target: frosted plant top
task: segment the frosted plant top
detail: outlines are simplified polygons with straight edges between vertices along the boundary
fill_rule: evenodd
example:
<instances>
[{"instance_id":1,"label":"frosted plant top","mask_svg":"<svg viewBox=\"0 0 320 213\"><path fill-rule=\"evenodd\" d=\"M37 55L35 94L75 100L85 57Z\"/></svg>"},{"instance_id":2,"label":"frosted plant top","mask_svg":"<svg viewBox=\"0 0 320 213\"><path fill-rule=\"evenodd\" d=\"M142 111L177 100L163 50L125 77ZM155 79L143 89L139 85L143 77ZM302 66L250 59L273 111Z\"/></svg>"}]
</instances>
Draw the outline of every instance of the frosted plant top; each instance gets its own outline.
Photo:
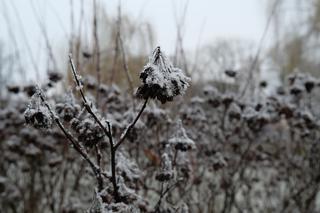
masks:
<instances>
[{"instance_id":1,"label":"frosted plant top","mask_svg":"<svg viewBox=\"0 0 320 213\"><path fill-rule=\"evenodd\" d=\"M189 86L191 79L184 74L182 70L173 66L169 60L161 50L158 46L153 52L149 59L148 63L145 65L143 70L140 75L140 79L142 80L142 85L138 89L136 95L140 98L146 99L150 98L159 100L161 103L165 103L168 101L172 101L175 96L184 94L186 90Z\"/></svg>"}]
</instances>

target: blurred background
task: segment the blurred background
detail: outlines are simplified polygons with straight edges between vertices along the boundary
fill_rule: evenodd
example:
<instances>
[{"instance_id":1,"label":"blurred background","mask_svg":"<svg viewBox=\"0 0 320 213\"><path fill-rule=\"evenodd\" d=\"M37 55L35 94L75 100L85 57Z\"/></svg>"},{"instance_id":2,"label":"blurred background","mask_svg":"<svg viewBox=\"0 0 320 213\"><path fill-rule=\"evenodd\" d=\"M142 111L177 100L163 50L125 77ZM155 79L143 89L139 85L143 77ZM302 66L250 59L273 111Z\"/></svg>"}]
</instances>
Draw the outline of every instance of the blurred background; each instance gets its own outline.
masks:
<instances>
[{"instance_id":1,"label":"blurred background","mask_svg":"<svg viewBox=\"0 0 320 213\"><path fill-rule=\"evenodd\" d=\"M318 75L318 52L320 24L320 0L253 0L233 1L203 0L199 1L189 0L169 1L171 0L156 1L138 0L134 1L124 0L120 1L58 0L41 1L37 0L11 1L1 0L0 39L0 71L1 87L11 83L31 83L41 81L47 78L47 72L58 71L66 76L68 53L72 53L82 73L99 73L102 82L115 83L126 86L126 72L118 71L124 69L128 70L133 82L137 82L138 75L147 59L147 55L157 46L161 46L164 51L171 57L174 64L184 69L186 73L198 81L215 81L234 85L234 79L225 78L223 74L225 70L233 70L239 72L240 80L236 82L250 82L253 86L262 81L269 81L270 91L280 84L286 74L297 70Z\"/></svg>"}]
</instances>

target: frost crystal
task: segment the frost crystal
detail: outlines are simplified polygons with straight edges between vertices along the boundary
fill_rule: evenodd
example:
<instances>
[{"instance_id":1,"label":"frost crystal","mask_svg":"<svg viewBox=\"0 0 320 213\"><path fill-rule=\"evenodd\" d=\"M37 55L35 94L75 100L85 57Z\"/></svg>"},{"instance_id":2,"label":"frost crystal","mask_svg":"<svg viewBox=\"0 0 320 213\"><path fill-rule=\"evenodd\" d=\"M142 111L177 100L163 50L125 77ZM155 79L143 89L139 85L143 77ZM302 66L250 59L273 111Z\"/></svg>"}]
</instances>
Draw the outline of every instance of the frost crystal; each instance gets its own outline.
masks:
<instances>
[{"instance_id":1,"label":"frost crystal","mask_svg":"<svg viewBox=\"0 0 320 213\"><path fill-rule=\"evenodd\" d=\"M178 150L183 151L183 152L187 151L191 149L195 146L194 141L189 138L186 133L185 129L183 128L181 120L180 119L177 123L177 126L176 131L173 137L169 139L169 143L173 145L174 145L175 149Z\"/></svg>"},{"instance_id":2,"label":"frost crystal","mask_svg":"<svg viewBox=\"0 0 320 213\"><path fill-rule=\"evenodd\" d=\"M181 69L173 67L173 66L167 57L161 52L160 47L157 47L154 51L147 64L144 68L140 75L140 79L141 79L143 83L138 89L136 95L140 98L146 99L149 98L157 99L163 103L165 103L168 101L172 101L175 96L184 94L184 93L189 85L188 83L191 79L185 76Z\"/></svg>"}]
</instances>

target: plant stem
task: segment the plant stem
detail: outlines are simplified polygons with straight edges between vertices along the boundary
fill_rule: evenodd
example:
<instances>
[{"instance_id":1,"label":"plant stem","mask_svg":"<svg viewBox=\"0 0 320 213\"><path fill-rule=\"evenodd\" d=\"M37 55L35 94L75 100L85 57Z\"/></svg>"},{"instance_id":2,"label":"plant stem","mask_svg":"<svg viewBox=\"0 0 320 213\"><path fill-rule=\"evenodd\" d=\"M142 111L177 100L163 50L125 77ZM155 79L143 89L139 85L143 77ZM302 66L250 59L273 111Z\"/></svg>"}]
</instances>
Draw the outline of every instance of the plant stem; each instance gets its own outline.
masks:
<instances>
[{"instance_id":1,"label":"plant stem","mask_svg":"<svg viewBox=\"0 0 320 213\"><path fill-rule=\"evenodd\" d=\"M89 104L89 103L86 98L84 94L84 92L82 86L83 86L80 81L73 61L72 56L73 55L69 54L69 61L71 66L72 72L76 82L77 87L79 88L80 94L84 104L84 106L88 112L90 114L91 114L94 119L98 124L100 127L108 137L110 139L109 135L110 135L110 133L106 128L101 122L98 118L96 114L93 111ZM110 144L112 142L109 140Z\"/></svg>"},{"instance_id":2,"label":"plant stem","mask_svg":"<svg viewBox=\"0 0 320 213\"><path fill-rule=\"evenodd\" d=\"M86 160L92 169L94 174L97 179L98 183L103 182L101 174L101 169L94 164L94 163L89 157L86 151L81 145L71 134L63 125L59 119L52 110L48 103L46 101L44 97L41 92L40 90L38 93L38 94L41 100L42 101L49 111L54 120L58 126L62 131L67 138L71 143L72 144L74 149Z\"/></svg>"},{"instance_id":3,"label":"plant stem","mask_svg":"<svg viewBox=\"0 0 320 213\"><path fill-rule=\"evenodd\" d=\"M145 99L145 101L139 112L134 120L126 127L124 131L121 135L119 140L114 146L116 150L123 142L127 135L134 126L139 119L147 104L148 100L149 99Z\"/></svg>"},{"instance_id":4,"label":"plant stem","mask_svg":"<svg viewBox=\"0 0 320 213\"><path fill-rule=\"evenodd\" d=\"M69 60L71 67L73 75L75 79L76 84L79 89L81 97L83 101L85 107L89 114L91 114L94 119L98 124L108 138L109 140L110 145L111 163L111 174L112 172L111 180L114 190L113 195L116 202L120 202L120 200L117 183L116 174L116 153L117 149L123 142L130 131L134 126L140 117L146 106L148 101L148 99L146 99L140 110L135 118L125 129L117 143L114 143L110 124L107 120L107 129L98 118L96 114L94 113L87 100L84 94L83 87L82 89L82 84L79 79L71 54L69 56ZM102 178L101 172L99 167L100 174L99 172L98 176Z\"/></svg>"},{"instance_id":5,"label":"plant stem","mask_svg":"<svg viewBox=\"0 0 320 213\"><path fill-rule=\"evenodd\" d=\"M116 202L120 202L120 199L118 189L116 177L116 159L115 161L116 153L116 149L115 147L111 147L111 165L112 175L111 179L113 186L114 189L113 194L114 198Z\"/></svg>"}]
</instances>

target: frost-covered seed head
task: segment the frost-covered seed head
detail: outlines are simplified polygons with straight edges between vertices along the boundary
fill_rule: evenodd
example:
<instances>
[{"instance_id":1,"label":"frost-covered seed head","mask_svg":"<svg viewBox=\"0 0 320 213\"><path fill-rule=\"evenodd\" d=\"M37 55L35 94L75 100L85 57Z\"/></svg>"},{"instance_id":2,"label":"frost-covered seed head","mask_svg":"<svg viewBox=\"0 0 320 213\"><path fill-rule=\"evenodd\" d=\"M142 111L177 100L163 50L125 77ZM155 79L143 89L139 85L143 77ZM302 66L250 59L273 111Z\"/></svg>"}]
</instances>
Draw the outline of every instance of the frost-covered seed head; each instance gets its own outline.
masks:
<instances>
[{"instance_id":1,"label":"frost-covered seed head","mask_svg":"<svg viewBox=\"0 0 320 213\"><path fill-rule=\"evenodd\" d=\"M37 91L37 87L34 85L28 85L24 87L23 90L29 97L33 96Z\"/></svg>"},{"instance_id":2,"label":"frost-covered seed head","mask_svg":"<svg viewBox=\"0 0 320 213\"><path fill-rule=\"evenodd\" d=\"M259 85L261 88L266 88L268 86L268 82L264 80L260 82Z\"/></svg>"},{"instance_id":3,"label":"frost-covered seed head","mask_svg":"<svg viewBox=\"0 0 320 213\"><path fill-rule=\"evenodd\" d=\"M159 46L154 51L147 64L144 68L140 75L140 80L141 78L143 84L139 87L136 93L137 97L145 99L150 98L154 99L158 99L161 103L165 103L168 101L172 101L175 96L184 94L189 85L191 79L185 76L181 69L173 67L173 66L167 57L161 51Z\"/></svg>"},{"instance_id":4,"label":"frost-covered seed head","mask_svg":"<svg viewBox=\"0 0 320 213\"><path fill-rule=\"evenodd\" d=\"M48 77L50 81L56 83L60 81L60 79L61 81L63 77L62 74L56 71L51 71L49 72L48 73Z\"/></svg>"},{"instance_id":5,"label":"frost-covered seed head","mask_svg":"<svg viewBox=\"0 0 320 213\"><path fill-rule=\"evenodd\" d=\"M162 162L161 160L162 167L161 171L156 175L156 180L157 180L161 182L165 182L171 180L173 177L172 161L167 153L164 153L162 156Z\"/></svg>"},{"instance_id":6,"label":"frost-covered seed head","mask_svg":"<svg viewBox=\"0 0 320 213\"><path fill-rule=\"evenodd\" d=\"M86 146L90 148L94 146L96 144L103 139L104 135L102 130L97 123L96 123L92 120L88 118L80 122L76 126L77 122L75 121L71 123L75 126L75 128L78 133L78 140L80 141Z\"/></svg>"},{"instance_id":7,"label":"frost-covered seed head","mask_svg":"<svg viewBox=\"0 0 320 213\"><path fill-rule=\"evenodd\" d=\"M59 117L63 118L65 122L66 121L69 122L79 114L81 108L80 105L77 104L72 93L70 92L66 94L62 102L57 104L56 103L55 109Z\"/></svg>"},{"instance_id":8,"label":"frost-covered seed head","mask_svg":"<svg viewBox=\"0 0 320 213\"><path fill-rule=\"evenodd\" d=\"M27 108L24 113L24 115L26 123L31 125L36 128L43 129L47 129L51 127L52 125L52 117L48 109L42 104L40 99L38 96L38 94L34 94L36 95L33 95L29 104Z\"/></svg>"},{"instance_id":9,"label":"frost-covered seed head","mask_svg":"<svg viewBox=\"0 0 320 213\"><path fill-rule=\"evenodd\" d=\"M292 87L290 90L290 94L295 95L293 96L298 96L299 95L303 92L303 88L302 87L297 85L297 86Z\"/></svg>"},{"instance_id":10,"label":"frost-covered seed head","mask_svg":"<svg viewBox=\"0 0 320 213\"><path fill-rule=\"evenodd\" d=\"M96 89L98 84L96 78L90 75L87 75L84 79L84 85L85 85L87 89L92 90Z\"/></svg>"},{"instance_id":11,"label":"frost-covered seed head","mask_svg":"<svg viewBox=\"0 0 320 213\"><path fill-rule=\"evenodd\" d=\"M311 93L314 88L316 84L316 83L315 79L310 77L310 78L306 80L304 84L305 88L308 93Z\"/></svg>"},{"instance_id":12,"label":"frost-covered seed head","mask_svg":"<svg viewBox=\"0 0 320 213\"><path fill-rule=\"evenodd\" d=\"M222 97L222 102L225 106L226 107L228 108L233 101L234 101L234 97L233 94L227 94Z\"/></svg>"},{"instance_id":13,"label":"frost-covered seed head","mask_svg":"<svg viewBox=\"0 0 320 213\"><path fill-rule=\"evenodd\" d=\"M285 89L281 86L280 86L276 89L276 93L279 95L285 95L286 93Z\"/></svg>"},{"instance_id":14,"label":"frost-covered seed head","mask_svg":"<svg viewBox=\"0 0 320 213\"><path fill-rule=\"evenodd\" d=\"M224 156L219 152L215 154L212 160L213 160L212 165L214 170L216 171L221 169L227 166L227 162Z\"/></svg>"},{"instance_id":15,"label":"frost-covered seed head","mask_svg":"<svg viewBox=\"0 0 320 213\"><path fill-rule=\"evenodd\" d=\"M165 110L158 108L155 105L154 107L146 109L144 115L145 113L146 119L146 126L150 127L154 127L155 126L160 122L164 123L164 122L169 120L168 115L167 117L167 112Z\"/></svg>"},{"instance_id":16,"label":"frost-covered seed head","mask_svg":"<svg viewBox=\"0 0 320 213\"><path fill-rule=\"evenodd\" d=\"M231 104L229 111L229 118L231 119L240 120L241 116L241 108L237 105L239 104L232 103L234 104Z\"/></svg>"},{"instance_id":17,"label":"frost-covered seed head","mask_svg":"<svg viewBox=\"0 0 320 213\"><path fill-rule=\"evenodd\" d=\"M116 161L116 169L117 173L123 177L124 179L129 181L138 180L141 175L142 172L139 169L136 163L123 153L121 152L117 152Z\"/></svg>"},{"instance_id":18,"label":"frost-covered seed head","mask_svg":"<svg viewBox=\"0 0 320 213\"><path fill-rule=\"evenodd\" d=\"M14 85L12 86L7 86L7 88L8 92L16 94L20 92L20 90L19 86Z\"/></svg>"},{"instance_id":19,"label":"frost-covered seed head","mask_svg":"<svg viewBox=\"0 0 320 213\"><path fill-rule=\"evenodd\" d=\"M184 128L182 125L181 119L180 121L179 119L176 125L176 130L174 134L169 140L169 144L170 144L174 145L175 149L184 152L194 148L195 145L193 140L192 140L188 137Z\"/></svg>"},{"instance_id":20,"label":"frost-covered seed head","mask_svg":"<svg viewBox=\"0 0 320 213\"><path fill-rule=\"evenodd\" d=\"M237 72L233 70L225 70L225 74L229 77L231 78L235 78L237 74Z\"/></svg>"}]
</instances>

